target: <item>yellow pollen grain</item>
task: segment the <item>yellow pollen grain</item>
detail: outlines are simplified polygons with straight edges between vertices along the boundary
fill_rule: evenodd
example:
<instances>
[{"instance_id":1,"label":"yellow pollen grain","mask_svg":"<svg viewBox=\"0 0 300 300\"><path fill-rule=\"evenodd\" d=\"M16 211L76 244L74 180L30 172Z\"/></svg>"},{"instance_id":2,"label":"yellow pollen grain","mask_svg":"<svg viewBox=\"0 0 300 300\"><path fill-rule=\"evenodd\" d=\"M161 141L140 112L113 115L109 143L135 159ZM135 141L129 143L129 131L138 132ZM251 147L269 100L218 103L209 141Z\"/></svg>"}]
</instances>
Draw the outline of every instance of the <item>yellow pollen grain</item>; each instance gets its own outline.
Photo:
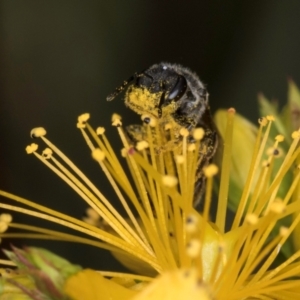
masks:
<instances>
[{"instance_id":1,"label":"yellow pollen grain","mask_svg":"<svg viewBox=\"0 0 300 300\"><path fill-rule=\"evenodd\" d=\"M100 135L104 134L105 130L105 128L103 127L98 127L96 130L96 134L99 135Z\"/></svg>"},{"instance_id":2,"label":"yellow pollen grain","mask_svg":"<svg viewBox=\"0 0 300 300\"><path fill-rule=\"evenodd\" d=\"M256 214L252 213L248 214L247 213L245 220L246 218L246 222L251 225L253 225L257 224L258 220L258 216Z\"/></svg>"},{"instance_id":3,"label":"yellow pollen grain","mask_svg":"<svg viewBox=\"0 0 300 300\"><path fill-rule=\"evenodd\" d=\"M271 211L276 214L280 214L284 213L286 207L285 205L282 201L276 200L278 201L274 201L270 206L270 211Z\"/></svg>"},{"instance_id":4,"label":"yellow pollen grain","mask_svg":"<svg viewBox=\"0 0 300 300\"><path fill-rule=\"evenodd\" d=\"M4 222L9 223L12 221L12 215L10 214L4 213L0 215L0 222Z\"/></svg>"},{"instance_id":5,"label":"yellow pollen grain","mask_svg":"<svg viewBox=\"0 0 300 300\"><path fill-rule=\"evenodd\" d=\"M49 148L47 148L43 150L42 155L44 158L49 159L50 159L53 153L53 151Z\"/></svg>"},{"instance_id":6,"label":"yellow pollen grain","mask_svg":"<svg viewBox=\"0 0 300 300\"><path fill-rule=\"evenodd\" d=\"M202 140L204 136L205 132L203 128L196 128L193 132L193 138L196 140Z\"/></svg>"},{"instance_id":7,"label":"yellow pollen grain","mask_svg":"<svg viewBox=\"0 0 300 300\"><path fill-rule=\"evenodd\" d=\"M186 250L188 255L192 258L194 258L198 257L201 249L201 244L200 240L196 239L192 239L188 242Z\"/></svg>"},{"instance_id":8,"label":"yellow pollen grain","mask_svg":"<svg viewBox=\"0 0 300 300\"><path fill-rule=\"evenodd\" d=\"M185 157L182 155L177 155L176 154L175 159L178 164L183 164L185 161Z\"/></svg>"},{"instance_id":9,"label":"yellow pollen grain","mask_svg":"<svg viewBox=\"0 0 300 300\"><path fill-rule=\"evenodd\" d=\"M47 132L46 131L43 127L35 127L37 128L33 128L30 133L30 136L33 138L38 138L46 135Z\"/></svg>"},{"instance_id":10,"label":"yellow pollen grain","mask_svg":"<svg viewBox=\"0 0 300 300\"><path fill-rule=\"evenodd\" d=\"M34 152L38 149L38 145L34 143L31 143L33 144L27 146L25 149L27 154L32 154Z\"/></svg>"},{"instance_id":11,"label":"yellow pollen grain","mask_svg":"<svg viewBox=\"0 0 300 300\"><path fill-rule=\"evenodd\" d=\"M284 237L288 235L289 233L289 229L287 227L283 226L281 226L279 230L279 232L280 236Z\"/></svg>"},{"instance_id":12,"label":"yellow pollen grain","mask_svg":"<svg viewBox=\"0 0 300 300\"><path fill-rule=\"evenodd\" d=\"M275 117L273 115L269 115L265 117L267 118L266 119L269 121L275 121Z\"/></svg>"},{"instance_id":13,"label":"yellow pollen grain","mask_svg":"<svg viewBox=\"0 0 300 300\"><path fill-rule=\"evenodd\" d=\"M282 135L277 135L275 138L276 141L280 142L284 141L284 136Z\"/></svg>"},{"instance_id":14,"label":"yellow pollen grain","mask_svg":"<svg viewBox=\"0 0 300 300\"><path fill-rule=\"evenodd\" d=\"M90 117L90 114L88 113L83 113L85 114L80 114L82 115L78 116L78 123L83 123L87 122Z\"/></svg>"},{"instance_id":15,"label":"yellow pollen grain","mask_svg":"<svg viewBox=\"0 0 300 300\"><path fill-rule=\"evenodd\" d=\"M175 177L170 175L164 175L162 178L162 182L165 186L169 187L173 187L177 185L178 181L179 180Z\"/></svg>"},{"instance_id":16,"label":"yellow pollen grain","mask_svg":"<svg viewBox=\"0 0 300 300\"><path fill-rule=\"evenodd\" d=\"M97 161L103 161L105 158L105 154L101 149L97 148L96 149L92 151L92 155L93 159L95 159Z\"/></svg>"},{"instance_id":17,"label":"yellow pollen grain","mask_svg":"<svg viewBox=\"0 0 300 300\"><path fill-rule=\"evenodd\" d=\"M0 224L0 233L2 233L6 231L8 227L8 223L6 222L1 221Z\"/></svg>"},{"instance_id":18,"label":"yellow pollen grain","mask_svg":"<svg viewBox=\"0 0 300 300\"><path fill-rule=\"evenodd\" d=\"M203 168L204 175L209 178L209 177L213 177L214 176L218 173L218 169L217 165L213 164L208 165L207 167Z\"/></svg>"},{"instance_id":19,"label":"yellow pollen grain","mask_svg":"<svg viewBox=\"0 0 300 300\"><path fill-rule=\"evenodd\" d=\"M291 136L292 136L293 139L299 138L300 136L300 131L294 131Z\"/></svg>"},{"instance_id":20,"label":"yellow pollen grain","mask_svg":"<svg viewBox=\"0 0 300 300\"><path fill-rule=\"evenodd\" d=\"M181 128L179 132L181 136L186 137L189 135L189 131L185 128Z\"/></svg>"},{"instance_id":21,"label":"yellow pollen grain","mask_svg":"<svg viewBox=\"0 0 300 300\"><path fill-rule=\"evenodd\" d=\"M136 144L136 148L137 150L141 151L148 148L149 146L148 142L146 141L141 141Z\"/></svg>"},{"instance_id":22,"label":"yellow pollen grain","mask_svg":"<svg viewBox=\"0 0 300 300\"><path fill-rule=\"evenodd\" d=\"M190 152L192 152L196 150L196 146L193 142L193 144L189 144L187 150Z\"/></svg>"},{"instance_id":23,"label":"yellow pollen grain","mask_svg":"<svg viewBox=\"0 0 300 300\"><path fill-rule=\"evenodd\" d=\"M265 126L267 125L268 121L265 117L261 117L263 118L259 118L258 121L259 124L264 127Z\"/></svg>"}]
</instances>

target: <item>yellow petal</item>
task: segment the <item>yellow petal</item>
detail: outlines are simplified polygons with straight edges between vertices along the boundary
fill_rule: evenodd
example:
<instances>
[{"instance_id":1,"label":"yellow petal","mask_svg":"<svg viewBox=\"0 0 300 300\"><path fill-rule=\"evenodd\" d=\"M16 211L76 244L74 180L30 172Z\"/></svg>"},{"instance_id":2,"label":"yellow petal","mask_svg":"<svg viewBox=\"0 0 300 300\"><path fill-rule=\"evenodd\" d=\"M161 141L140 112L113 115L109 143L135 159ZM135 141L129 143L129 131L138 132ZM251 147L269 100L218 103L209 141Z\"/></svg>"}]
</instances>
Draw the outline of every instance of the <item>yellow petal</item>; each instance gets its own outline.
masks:
<instances>
[{"instance_id":1,"label":"yellow petal","mask_svg":"<svg viewBox=\"0 0 300 300\"><path fill-rule=\"evenodd\" d=\"M240 115L236 113L234 121L233 140L232 140L234 147L232 147L231 163L231 172L230 174L231 178L237 186L242 188L245 184L248 173L250 166L252 155L257 134L257 127ZM215 115L214 120L222 138L224 138L226 128L227 118L227 110L218 110Z\"/></svg>"},{"instance_id":2,"label":"yellow petal","mask_svg":"<svg viewBox=\"0 0 300 300\"><path fill-rule=\"evenodd\" d=\"M86 269L77 273L66 281L64 289L66 293L70 297L75 300L101 300L117 300L124 299L124 300L132 298L137 292L126 288L110 280L105 278L100 274L90 269Z\"/></svg>"},{"instance_id":3,"label":"yellow petal","mask_svg":"<svg viewBox=\"0 0 300 300\"><path fill-rule=\"evenodd\" d=\"M133 300L156 300L160 299L169 300L183 300L190 299L209 300L213 299L207 286L203 282L199 281L198 275L196 270L192 269L186 270L177 270L165 273L157 278L137 295Z\"/></svg>"}]
</instances>

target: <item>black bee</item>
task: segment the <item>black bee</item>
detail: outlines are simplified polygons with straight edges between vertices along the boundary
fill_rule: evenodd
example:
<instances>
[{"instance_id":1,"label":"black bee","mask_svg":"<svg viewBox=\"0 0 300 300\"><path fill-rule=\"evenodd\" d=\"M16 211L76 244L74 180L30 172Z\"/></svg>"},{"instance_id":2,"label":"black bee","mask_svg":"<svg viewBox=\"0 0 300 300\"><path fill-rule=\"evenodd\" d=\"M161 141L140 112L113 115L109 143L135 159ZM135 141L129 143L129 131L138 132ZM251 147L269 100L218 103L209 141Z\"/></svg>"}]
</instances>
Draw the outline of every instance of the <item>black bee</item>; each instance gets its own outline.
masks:
<instances>
[{"instance_id":1,"label":"black bee","mask_svg":"<svg viewBox=\"0 0 300 300\"><path fill-rule=\"evenodd\" d=\"M148 124L151 118L155 118L160 126L164 126L169 123L173 124L172 128L176 139L180 140L179 129L184 127L190 132L197 127L203 127L205 134L201 144L200 152L201 158L199 161L195 181L194 202L195 206L201 198L204 188L205 179L202 172L203 167L209 163L215 153L218 143L218 136L210 112L207 90L196 74L186 68L176 64L164 63L160 63L154 65L140 73L136 73L115 90L116 91L107 97L108 102L112 100L121 92L127 88L125 96L125 105L137 113L144 116L143 121ZM143 139L144 135L143 126L139 125L131 125L126 128L129 138L135 142ZM177 144L172 141L172 143L166 144L167 150ZM190 141L193 139L191 135Z\"/></svg>"}]
</instances>

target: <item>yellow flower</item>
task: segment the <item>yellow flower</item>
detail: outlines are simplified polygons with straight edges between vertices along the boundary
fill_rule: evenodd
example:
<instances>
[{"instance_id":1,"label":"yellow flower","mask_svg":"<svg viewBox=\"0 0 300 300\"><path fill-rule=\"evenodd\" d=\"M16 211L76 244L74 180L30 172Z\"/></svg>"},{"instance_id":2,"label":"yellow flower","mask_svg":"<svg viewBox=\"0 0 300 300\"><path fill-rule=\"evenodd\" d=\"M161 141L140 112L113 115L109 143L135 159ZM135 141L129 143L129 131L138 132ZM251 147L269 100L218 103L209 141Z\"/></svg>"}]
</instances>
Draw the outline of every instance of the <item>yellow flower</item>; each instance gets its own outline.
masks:
<instances>
[{"instance_id":1,"label":"yellow flower","mask_svg":"<svg viewBox=\"0 0 300 300\"><path fill-rule=\"evenodd\" d=\"M119 116L114 115L112 121L123 143L122 155L128 166L128 173L123 167L105 135L105 130L101 127L94 130L88 122L89 114L79 116L77 125L91 151L93 157L107 177L127 214L126 218L120 215L101 191L50 141L45 137L46 131L41 128L34 129L31 135L42 140L48 146L40 155L37 144L32 144L26 148L27 153L32 154L59 176L85 200L90 208L87 218L82 221L5 192L1 191L1 195L23 204L22 207L0 203L0 207L54 222L85 234L87 238L23 224L15 224L3 216L4 227L26 230L30 233L2 233L1 237L22 237L55 239L80 242L112 251L120 260L139 275L108 272L100 272L101 276L89 271L72 276L66 281L65 292L74 299L98 299L106 282L102 276L112 278L113 283L107 299L121 299L119 294L113 294L115 284L121 285L128 291L126 299L184 299L188 296L197 299L237 300L246 299L296 299L300 292L300 250L296 252L283 263L275 261L282 246L292 234L300 219L300 199L291 199L292 192L299 184L299 167L295 165L300 153L298 146L300 131L295 131L291 137L291 143L274 178L270 176L282 137L277 137L273 142L272 151L267 151L267 158L263 157L268 147L267 143L274 118L269 116L261 120L255 141L253 153L235 217L230 227L226 230L228 190L231 167L232 140L235 111L231 108L227 114L228 119L224 135L224 144L218 200L216 216L210 216L213 181L218 169L213 163L203 170L206 177L206 189L203 201L203 210L201 214L193 208L193 194L197 161L202 158L199 150L201 143L201 136L194 135L195 141L190 142L182 130L182 142L168 150L164 146L172 134L172 124L166 128L159 128L154 122L144 125L147 138L134 148L127 139ZM295 167L296 175L284 197L279 199L278 193L282 180L290 169ZM270 235L281 219L299 213L289 227L281 227L274 237ZM69 293L80 286L80 293ZM244 168L242 160L238 167ZM85 285L80 285L83 277Z\"/></svg>"}]
</instances>

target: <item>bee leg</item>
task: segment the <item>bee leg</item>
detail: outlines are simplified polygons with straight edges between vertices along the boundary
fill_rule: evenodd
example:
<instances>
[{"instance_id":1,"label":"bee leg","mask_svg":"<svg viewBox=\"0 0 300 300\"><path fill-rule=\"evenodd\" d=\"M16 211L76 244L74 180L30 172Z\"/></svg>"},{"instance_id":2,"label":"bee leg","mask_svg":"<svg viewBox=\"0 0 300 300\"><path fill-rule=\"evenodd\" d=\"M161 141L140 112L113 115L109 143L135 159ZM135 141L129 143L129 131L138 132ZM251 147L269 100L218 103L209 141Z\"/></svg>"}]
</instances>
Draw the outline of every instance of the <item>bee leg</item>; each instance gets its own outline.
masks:
<instances>
[{"instance_id":1,"label":"bee leg","mask_svg":"<svg viewBox=\"0 0 300 300\"><path fill-rule=\"evenodd\" d=\"M206 181L206 179L204 175L202 173L199 178L195 181L194 190L194 195L193 202L194 208L197 208L201 202L202 199L205 191Z\"/></svg>"},{"instance_id":2,"label":"bee leg","mask_svg":"<svg viewBox=\"0 0 300 300\"><path fill-rule=\"evenodd\" d=\"M130 125L126 127L126 131L128 140L133 144L135 144L138 142L142 141L146 139L146 131L144 126L142 125L138 125L134 124L136 125Z\"/></svg>"}]
</instances>

